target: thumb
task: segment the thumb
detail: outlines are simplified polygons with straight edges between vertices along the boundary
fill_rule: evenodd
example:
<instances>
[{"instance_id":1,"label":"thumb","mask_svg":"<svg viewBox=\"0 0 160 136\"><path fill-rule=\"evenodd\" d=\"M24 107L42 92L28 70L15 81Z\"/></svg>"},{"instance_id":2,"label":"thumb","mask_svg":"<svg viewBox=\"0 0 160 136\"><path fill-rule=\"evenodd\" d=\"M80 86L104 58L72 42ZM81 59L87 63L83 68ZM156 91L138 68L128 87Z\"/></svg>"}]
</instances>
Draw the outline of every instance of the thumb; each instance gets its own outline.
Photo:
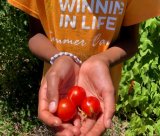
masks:
<instances>
[{"instance_id":1,"label":"thumb","mask_svg":"<svg viewBox=\"0 0 160 136\"><path fill-rule=\"evenodd\" d=\"M115 111L115 98L114 91L110 91L107 90L103 91L102 96L104 100L104 124L106 128L111 128L112 124L112 119L114 115Z\"/></svg>"},{"instance_id":2,"label":"thumb","mask_svg":"<svg viewBox=\"0 0 160 136\"><path fill-rule=\"evenodd\" d=\"M59 81L58 76L53 76L48 78L47 79L47 96L49 104L49 110L51 113L55 113L57 109L59 97L59 93L58 89Z\"/></svg>"}]
</instances>

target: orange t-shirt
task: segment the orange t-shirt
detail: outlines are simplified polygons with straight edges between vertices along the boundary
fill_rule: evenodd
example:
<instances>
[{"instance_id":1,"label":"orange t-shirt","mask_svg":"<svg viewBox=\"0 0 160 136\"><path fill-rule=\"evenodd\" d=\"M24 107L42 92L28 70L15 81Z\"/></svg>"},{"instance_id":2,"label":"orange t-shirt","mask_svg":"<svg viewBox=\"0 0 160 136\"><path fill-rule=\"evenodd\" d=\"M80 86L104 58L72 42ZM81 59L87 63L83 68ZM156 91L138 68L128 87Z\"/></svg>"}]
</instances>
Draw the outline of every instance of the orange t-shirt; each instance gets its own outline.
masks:
<instances>
[{"instance_id":1,"label":"orange t-shirt","mask_svg":"<svg viewBox=\"0 0 160 136\"><path fill-rule=\"evenodd\" d=\"M110 44L111 43L116 40L120 32L121 26L127 26L131 25L136 24L149 18L154 17L160 15L160 0L99 0L8 0L9 3L41 21L42 24L48 38L59 51L64 51L72 53L79 57L83 61L93 55L107 50ZM121 65L117 65L111 69L112 78L115 86L117 89L120 80L121 74ZM47 63L45 63L44 70L48 69Z\"/></svg>"}]
</instances>

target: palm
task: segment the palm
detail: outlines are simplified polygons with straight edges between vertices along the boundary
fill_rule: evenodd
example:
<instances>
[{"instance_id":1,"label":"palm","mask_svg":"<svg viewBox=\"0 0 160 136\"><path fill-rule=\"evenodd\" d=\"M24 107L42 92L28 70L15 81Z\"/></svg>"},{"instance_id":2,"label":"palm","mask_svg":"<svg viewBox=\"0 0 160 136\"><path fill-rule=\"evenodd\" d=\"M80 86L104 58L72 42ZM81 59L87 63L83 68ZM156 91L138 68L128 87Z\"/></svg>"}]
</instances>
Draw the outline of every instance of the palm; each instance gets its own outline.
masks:
<instances>
[{"instance_id":1,"label":"palm","mask_svg":"<svg viewBox=\"0 0 160 136\"><path fill-rule=\"evenodd\" d=\"M79 67L77 67L76 63L75 66L72 67L67 69L66 71L66 75L64 76L67 76L63 78L65 79L61 79L59 85L59 96L61 97L65 97L69 89L76 84L77 84L78 75ZM66 67L65 68L66 70Z\"/></svg>"},{"instance_id":2,"label":"palm","mask_svg":"<svg viewBox=\"0 0 160 136\"><path fill-rule=\"evenodd\" d=\"M86 91L87 96L93 96L97 97L100 101L101 103L102 113L98 118L97 120L93 119L88 119L84 122L83 123L81 129L82 133L89 135L89 134L93 136L96 135L100 135L105 129L104 117L105 118L107 118L108 114L104 112L109 107L113 107L114 102L113 97L108 97L108 99L105 98L107 93L111 91L107 91L110 90L112 90L113 86L112 87L112 82L110 77L109 70L105 64L105 63L98 61L94 61L90 60L92 61L86 61L81 67L79 75L78 84L83 87ZM91 131L90 132L90 133L87 132ZM109 101L111 102L108 102Z\"/></svg>"},{"instance_id":3,"label":"palm","mask_svg":"<svg viewBox=\"0 0 160 136\"><path fill-rule=\"evenodd\" d=\"M52 97L56 96L60 99L63 97L65 97L67 92L70 87L76 84L78 76L79 68L79 66L71 60L65 59L60 59L57 61L55 61L55 65L52 65L52 66L47 73L45 78L44 79L39 92L39 118L49 126L54 127L55 130L56 128L58 132L57 135L64 135L65 133L69 135L70 134L75 134L79 133L79 129L78 131L79 125L79 119L75 119L73 122L73 124L71 123L62 123L60 119L50 112L49 111L49 99L54 98Z\"/></svg>"},{"instance_id":4,"label":"palm","mask_svg":"<svg viewBox=\"0 0 160 136\"><path fill-rule=\"evenodd\" d=\"M54 95L50 94L56 91L60 93L59 94L58 96L62 97L66 96L68 89L77 83L78 76L79 70L79 66L71 60L65 59L67 58L61 59L62 58L58 59L57 58L57 62L56 60L55 63L49 70L46 75L47 83L47 94L48 98Z\"/></svg>"}]
</instances>

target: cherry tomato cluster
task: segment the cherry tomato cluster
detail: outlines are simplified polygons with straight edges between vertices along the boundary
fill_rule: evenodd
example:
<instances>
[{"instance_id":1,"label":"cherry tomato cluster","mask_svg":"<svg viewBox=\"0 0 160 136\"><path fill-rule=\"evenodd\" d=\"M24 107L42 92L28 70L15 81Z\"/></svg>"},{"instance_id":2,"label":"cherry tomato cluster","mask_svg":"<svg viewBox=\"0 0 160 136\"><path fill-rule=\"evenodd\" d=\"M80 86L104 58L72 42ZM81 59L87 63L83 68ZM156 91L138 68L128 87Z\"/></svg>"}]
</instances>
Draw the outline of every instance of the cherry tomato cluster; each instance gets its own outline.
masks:
<instances>
[{"instance_id":1,"label":"cherry tomato cluster","mask_svg":"<svg viewBox=\"0 0 160 136\"><path fill-rule=\"evenodd\" d=\"M100 112L101 111L100 104L99 100L95 97L91 96L87 97L85 91L82 87L78 86L73 86L68 92L67 97L60 100L58 105L57 114L62 120L63 121L68 121L74 118L76 114L80 111L84 113L87 117L91 117L91 118L98 115Z\"/></svg>"}]
</instances>

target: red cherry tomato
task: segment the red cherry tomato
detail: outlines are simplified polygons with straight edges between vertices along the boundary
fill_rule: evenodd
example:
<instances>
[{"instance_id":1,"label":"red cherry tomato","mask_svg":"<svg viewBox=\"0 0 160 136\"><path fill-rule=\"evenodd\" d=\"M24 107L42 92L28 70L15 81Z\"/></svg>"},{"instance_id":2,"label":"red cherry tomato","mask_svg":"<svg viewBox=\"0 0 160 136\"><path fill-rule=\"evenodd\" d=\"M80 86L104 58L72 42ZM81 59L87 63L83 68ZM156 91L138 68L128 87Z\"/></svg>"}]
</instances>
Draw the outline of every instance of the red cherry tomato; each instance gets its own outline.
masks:
<instances>
[{"instance_id":1,"label":"red cherry tomato","mask_svg":"<svg viewBox=\"0 0 160 136\"><path fill-rule=\"evenodd\" d=\"M57 112L58 117L62 119L62 121L66 122L67 121L71 120L76 114L77 111L75 106L69 99L65 98L60 100L58 105Z\"/></svg>"},{"instance_id":2,"label":"red cherry tomato","mask_svg":"<svg viewBox=\"0 0 160 136\"><path fill-rule=\"evenodd\" d=\"M83 100L83 101L81 105L81 110L89 117L95 117L100 113L101 109L99 100L95 97L91 96L87 97Z\"/></svg>"},{"instance_id":3,"label":"red cherry tomato","mask_svg":"<svg viewBox=\"0 0 160 136\"><path fill-rule=\"evenodd\" d=\"M86 95L85 91L82 87L78 86L73 86L69 91L67 97L68 95L68 97L76 106L80 106L83 100L85 99Z\"/></svg>"}]
</instances>

